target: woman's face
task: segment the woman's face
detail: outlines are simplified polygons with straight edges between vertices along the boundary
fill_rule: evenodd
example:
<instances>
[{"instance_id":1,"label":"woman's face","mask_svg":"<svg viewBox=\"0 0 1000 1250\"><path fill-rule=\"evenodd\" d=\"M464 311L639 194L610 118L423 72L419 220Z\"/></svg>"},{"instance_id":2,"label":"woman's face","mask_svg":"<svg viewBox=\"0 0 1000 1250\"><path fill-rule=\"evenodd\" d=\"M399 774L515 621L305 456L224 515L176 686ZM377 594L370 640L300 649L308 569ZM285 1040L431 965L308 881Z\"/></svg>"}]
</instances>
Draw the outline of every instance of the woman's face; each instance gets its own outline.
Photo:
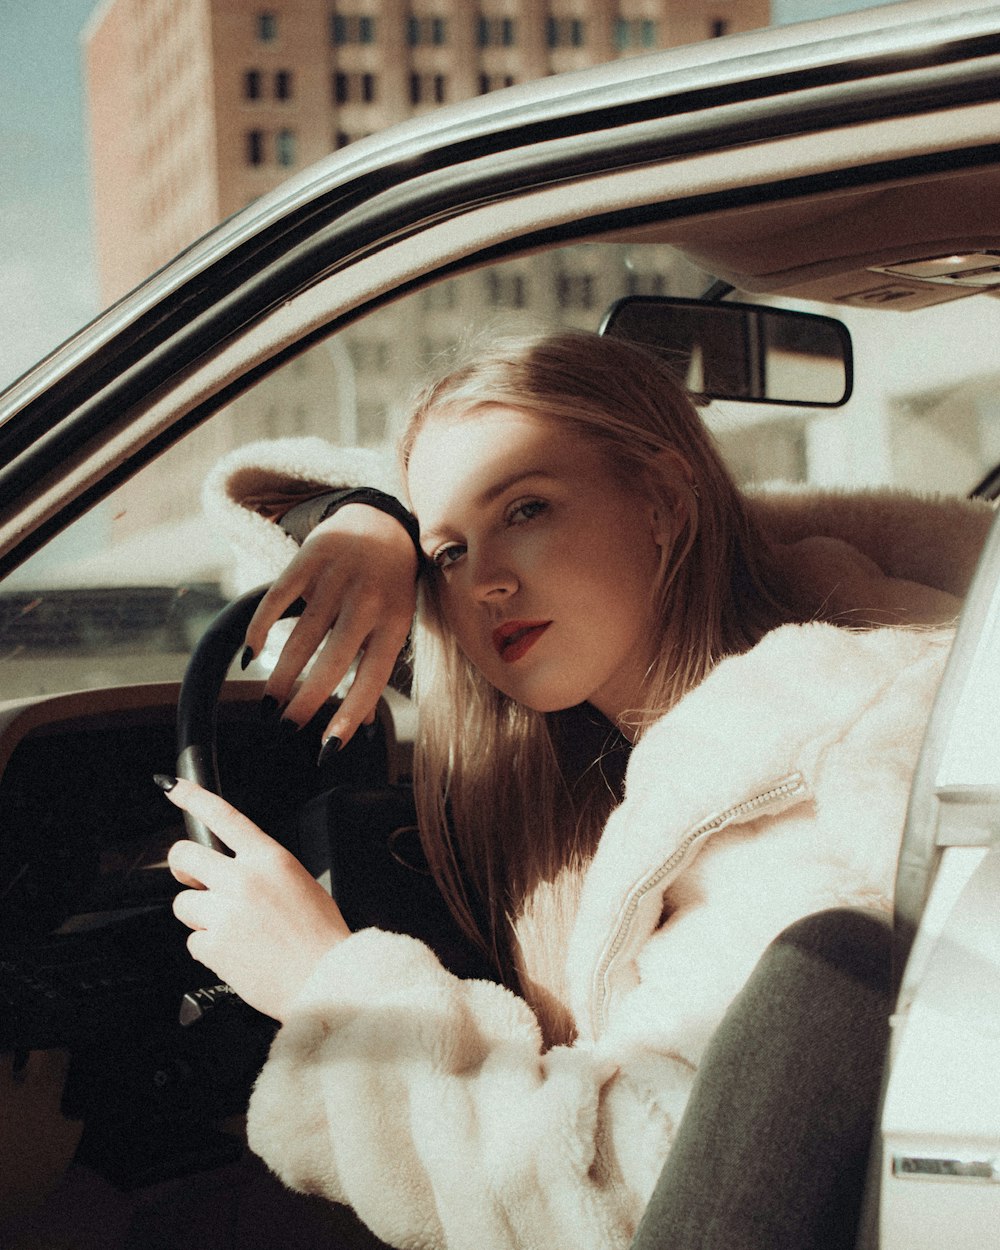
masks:
<instances>
[{"instance_id":1,"label":"woman's face","mask_svg":"<svg viewBox=\"0 0 1000 1250\"><path fill-rule=\"evenodd\" d=\"M626 491L596 448L554 422L498 405L478 409L472 417L432 417L416 437L408 467L409 494L420 525L422 547L434 566L446 619L465 655L493 685L518 702L541 712L589 702L611 719L642 704L643 678L658 648L652 625L653 592L660 563L660 544L674 539L641 489Z\"/></svg>"}]
</instances>

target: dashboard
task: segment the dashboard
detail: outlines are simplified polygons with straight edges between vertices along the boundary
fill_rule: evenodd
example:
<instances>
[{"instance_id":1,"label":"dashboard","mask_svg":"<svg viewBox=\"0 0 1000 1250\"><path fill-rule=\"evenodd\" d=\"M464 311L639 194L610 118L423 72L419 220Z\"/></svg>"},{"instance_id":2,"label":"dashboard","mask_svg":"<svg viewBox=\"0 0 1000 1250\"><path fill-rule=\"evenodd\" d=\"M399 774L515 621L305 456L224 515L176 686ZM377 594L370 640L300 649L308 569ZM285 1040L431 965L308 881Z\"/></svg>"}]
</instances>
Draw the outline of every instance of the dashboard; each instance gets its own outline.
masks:
<instances>
[{"instance_id":1,"label":"dashboard","mask_svg":"<svg viewBox=\"0 0 1000 1250\"><path fill-rule=\"evenodd\" d=\"M179 814L152 782L153 772L174 772L177 683L162 683L28 699L0 706L0 1051L11 1054L14 1077L33 1052L59 1050L69 1055L60 1113L85 1125L75 1158L122 1188L131 1189L232 1158L242 1145L216 1128L221 1118L242 1112L275 1030L275 1023L213 987L217 978L187 954L185 928L172 916L171 903L178 886L165 864L167 848L185 833ZM261 826L331 879L328 819L330 793L381 793L391 773L394 738L388 717L378 733L362 735L318 769L319 734L332 710L328 707L291 740L279 740L259 714L260 682L228 683L218 709L218 762L224 793ZM181 1024L181 1006L195 1002L198 1008Z\"/></svg>"}]
</instances>

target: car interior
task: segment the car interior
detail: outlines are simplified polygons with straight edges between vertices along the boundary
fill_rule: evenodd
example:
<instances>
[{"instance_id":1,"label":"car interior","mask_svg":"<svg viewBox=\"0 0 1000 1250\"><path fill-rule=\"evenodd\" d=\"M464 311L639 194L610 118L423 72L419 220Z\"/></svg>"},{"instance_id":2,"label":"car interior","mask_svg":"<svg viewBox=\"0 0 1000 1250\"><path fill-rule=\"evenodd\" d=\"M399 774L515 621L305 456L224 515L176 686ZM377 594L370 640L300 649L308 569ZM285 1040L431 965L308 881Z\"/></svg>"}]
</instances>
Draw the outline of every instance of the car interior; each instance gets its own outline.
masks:
<instances>
[{"instance_id":1,"label":"car interior","mask_svg":"<svg viewBox=\"0 0 1000 1250\"><path fill-rule=\"evenodd\" d=\"M177 887L165 865L167 846L190 831L149 780L156 771L202 777L293 850L342 901L349 924L397 926L426 938L459 976L490 975L451 923L423 863L408 789L413 723L404 665L372 726L320 769L315 758L331 704L294 740L279 740L258 712L268 653L243 674L230 671L259 592L199 517L198 484L220 454L258 438L290 435L390 447L406 390L469 335L537 323L517 281L545 284L545 317L650 342L684 372L739 480L749 489L912 489L993 500L1000 496L1000 158L995 144L997 107L985 91L951 106L854 120L849 103L818 139L805 122L762 142L738 132L712 150L672 151L571 177L538 175L514 193L482 198L340 257L161 382L108 409L106 426L41 475L3 549L13 554L0 606L0 882L0 1241L14 1250L84 1245L312 1245L321 1234L346 1247L366 1244L348 1217L281 1194L245 1154L240 1117L275 1030L191 959L169 905ZM128 547L137 568L188 553L148 583L106 585L101 546L168 482L174 499L136 528ZM934 831L921 850L901 960L905 960L942 860ZM979 804L975 835L957 837L952 902L989 845L995 813ZM993 564L983 562L968 630L993 628ZM949 695L931 749L944 756L960 694ZM595 136L595 144L631 141L646 121ZM990 654L972 640L961 653L982 673ZM389 367L377 344L402 344L406 365ZM712 356L716 342L742 345L736 364ZM947 907L939 902L926 943L946 927ZM137 313L139 297L117 310L119 327ZM357 162L376 159L362 141Z\"/></svg>"}]
</instances>

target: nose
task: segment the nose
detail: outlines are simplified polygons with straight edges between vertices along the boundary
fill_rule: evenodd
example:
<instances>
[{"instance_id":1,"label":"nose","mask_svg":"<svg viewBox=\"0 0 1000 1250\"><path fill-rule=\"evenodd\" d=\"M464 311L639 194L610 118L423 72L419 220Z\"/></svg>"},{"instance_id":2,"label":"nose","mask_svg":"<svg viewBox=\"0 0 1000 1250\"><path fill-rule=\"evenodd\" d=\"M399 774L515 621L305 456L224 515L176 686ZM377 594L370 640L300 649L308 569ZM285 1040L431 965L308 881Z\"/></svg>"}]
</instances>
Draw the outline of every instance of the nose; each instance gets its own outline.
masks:
<instances>
[{"instance_id":1,"label":"nose","mask_svg":"<svg viewBox=\"0 0 1000 1250\"><path fill-rule=\"evenodd\" d=\"M487 603L505 599L515 593L519 587L519 578L509 562L499 558L497 554L485 549L481 549L475 553L470 553L471 575L471 584L474 597L480 602Z\"/></svg>"}]
</instances>

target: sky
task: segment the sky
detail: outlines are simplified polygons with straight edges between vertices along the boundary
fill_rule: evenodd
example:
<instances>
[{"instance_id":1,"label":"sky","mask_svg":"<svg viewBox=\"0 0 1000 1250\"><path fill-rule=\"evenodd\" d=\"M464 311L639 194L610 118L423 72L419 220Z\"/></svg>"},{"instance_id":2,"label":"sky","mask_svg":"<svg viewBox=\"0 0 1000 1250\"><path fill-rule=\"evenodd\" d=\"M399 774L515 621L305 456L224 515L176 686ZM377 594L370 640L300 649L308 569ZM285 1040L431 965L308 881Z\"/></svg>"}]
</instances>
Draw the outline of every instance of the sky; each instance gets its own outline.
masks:
<instances>
[{"instance_id":1,"label":"sky","mask_svg":"<svg viewBox=\"0 0 1000 1250\"><path fill-rule=\"evenodd\" d=\"M0 49L0 390L100 311L91 228L91 210L81 58L81 34L98 0L0 0L4 34ZM876 6L890 0L772 0L773 24L787 24Z\"/></svg>"}]
</instances>

